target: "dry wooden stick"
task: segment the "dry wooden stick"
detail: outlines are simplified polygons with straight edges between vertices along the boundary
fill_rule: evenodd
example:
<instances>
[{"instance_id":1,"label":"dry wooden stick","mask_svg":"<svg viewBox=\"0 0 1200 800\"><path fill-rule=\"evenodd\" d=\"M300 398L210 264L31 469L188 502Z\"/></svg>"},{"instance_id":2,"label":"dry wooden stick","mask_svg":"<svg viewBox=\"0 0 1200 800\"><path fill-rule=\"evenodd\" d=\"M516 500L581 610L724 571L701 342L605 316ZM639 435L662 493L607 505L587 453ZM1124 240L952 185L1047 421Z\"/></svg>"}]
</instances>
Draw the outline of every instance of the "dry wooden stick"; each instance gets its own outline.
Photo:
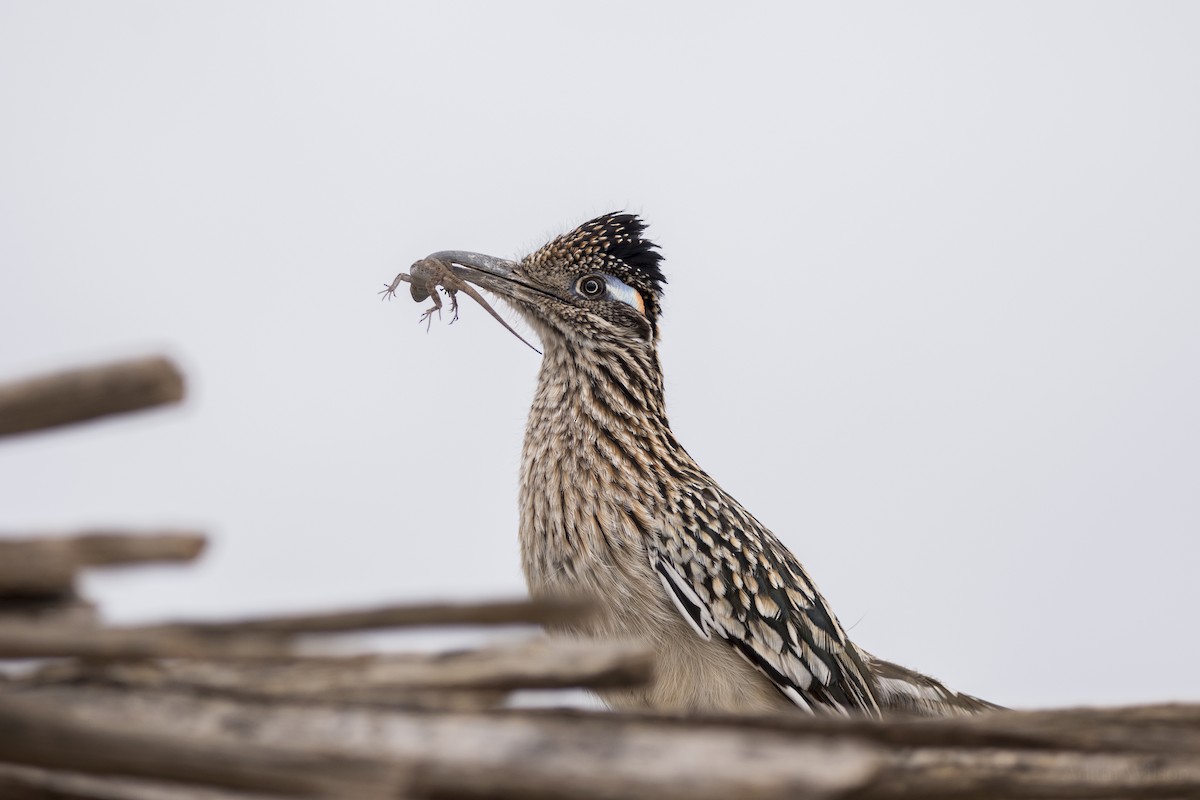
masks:
<instances>
[{"instance_id":1,"label":"dry wooden stick","mask_svg":"<svg viewBox=\"0 0 1200 800\"><path fill-rule=\"evenodd\" d=\"M287 741L289 747L321 749L335 746L346 752L396 759L410 767L421 796L440 798L541 798L695 800L738 798L843 798L888 800L1014 798L1127 798L1200 796L1200 757L1195 750L1123 751L1113 742L1106 751L1072 751L1068 740L1015 749L997 745L932 747L898 741L889 745L860 733L851 733L836 719L808 718L814 727L806 732L749 725L740 717L703 720L578 712L527 712L436 714L276 703L249 705L177 691L130 691L91 686L30 687L22 694L57 707L71 708L115 729L164 730L233 742L270 743ZM1137 709L1115 709L1100 715L1108 719L1141 718ZM1136 725L1126 732L1131 747L1142 733ZM866 726L887 729L895 722L863 721ZM1005 715L980 717L980 726Z\"/></svg>"},{"instance_id":2,"label":"dry wooden stick","mask_svg":"<svg viewBox=\"0 0 1200 800\"><path fill-rule=\"evenodd\" d=\"M170 783L142 778L104 777L73 772L0 763L0 798L7 800L292 800L296 795L250 793L190 784Z\"/></svg>"},{"instance_id":3,"label":"dry wooden stick","mask_svg":"<svg viewBox=\"0 0 1200 800\"><path fill-rule=\"evenodd\" d=\"M1037 711L1002 710L968 717L890 717L883 723L865 718L824 717L800 714L736 715L691 714L678 716L649 713L624 712L621 717L633 721L647 721L683 727L709 725L789 732L804 735L851 736L890 746L984 749L1066 749L1083 752L1200 753L1200 704L1171 704L1148 706L1105 708L1072 708Z\"/></svg>"},{"instance_id":4,"label":"dry wooden stick","mask_svg":"<svg viewBox=\"0 0 1200 800\"><path fill-rule=\"evenodd\" d=\"M184 379L177 367L165 357L150 357L110 364L69 370L0 385L0 436L10 435L75 423L108 415L129 412L180 401L184 395Z\"/></svg>"},{"instance_id":5,"label":"dry wooden stick","mask_svg":"<svg viewBox=\"0 0 1200 800\"><path fill-rule=\"evenodd\" d=\"M431 297L434 305L424 312L419 322L425 322L428 330L435 312L440 316L443 305L436 288L441 286L446 292L451 305L452 323L458 319L458 305L456 292L463 291L480 305L507 330L533 350L540 355L541 351L525 339L503 319L475 288L455 274L451 265L439 259L427 258L416 262L410 268L410 273L400 273L380 294L386 299L392 298L401 281L411 283L410 291L414 300L419 302Z\"/></svg>"},{"instance_id":6,"label":"dry wooden stick","mask_svg":"<svg viewBox=\"0 0 1200 800\"><path fill-rule=\"evenodd\" d=\"M668 738L654 725L629 725L606 714L598 726L572 720L567 726L540 718L331 708L317 705L239 704L220 699L158 692L128 692L76 687L56 688L57 699L40 689L27 693L52 705L85 710L91 722L121 730L184 731L227 743L273 744L286 742L289 750L324 752L331 748L406 765L413 779L413 795L432 798L577 798L584 800L705 800L835 797L835 792L863 785L880 765L872 748L814 737L799 738L768 732L682 731ZM4 743L0 740L0 760L4 760Z\"/></svg>"},{"instance_id":7,"label":"dry wooden stick","mask_svg":"<svg viewBox=\"0 0 1200 800\"><path fill-rule=\"evenodd\" d=\"M117 726L97 724L25 699L0 696L0 760L50 769L57 768L107 775L124 775L309 797L392 797L408 783L403 770L376 759L360 758L326 752L298 751L250 744L196 739L174 735L166 731L138 732Z\"/></svg>"},{"instance_id":8,"label":"dry wooden stick","mask_svg":"<svg viewBox=\"0 0 1200 800\"><path fill-rule=\"evenodd\" d=\"M229 631L298 634L409 627L442 626L483 626L524 624L535 625L552 625L578 621L586 617L593 605L584 601L558 600L517 600L453 603L406 604L357 611L276 616L219 622L175 623L165 627L201 632L220 633Z\"/></svg>"},{"instance_id":9,"label":"dry wooden stick","mask_svg":"<svg viewBox=\"0 0 1200 800\"><path fill-rule=\"evenodd\" d=\"M417 692L462 690L497 692L519 689L630 687L644 684L652 674L652 651L640 645L541 639L439 654L397 654L350 657L307 657L265 663L200 660L91 664L71 662L46 666L36 676L37 683L91 683L132 689L162 688L215 693L246 698L330 702L369 702L411 707L410 696Z\"/></svg>"},{"instance_id":10,"label":"dry wooden stick","mask_svg":"<svg viewBox=\"0 0 1200 800\"><path fill-rule=\"evenodd\" d=\"M433 625L555 624L580 619L590 606L575 601L514 601L493 603L401 605L363 611L284 616L224 622L177 623L96 629L64 625L5 623L0 626L0 658L40 658L73 656L97 659L155 658L276 658L290 654L290 640L295 635Z\"/></svg>"},{"instance_id":11,"label":"dry wooden stick","mask_svg":"<svg viewBox=\"0 0 1200 800\"><path fill-rule=\"evenodd\" d=\"M99 617L95 604L83 600L73 593L63 593L55 595L13 596L0 596L0 627L8 623L34 623L53 626L92 627L98 625Z\"/></svg>"},{"instance_id":12,"label":"dry wooden stick","mask_svg":"<svg viewBox=\"0 0 1200 800\"><path fill-rule=\"evenodd\" d=\"M238 633L212 634L181 628L97 628L50 624L6 622L0 625L0 659L20 659L66 657L78 657L96 659L163 658L277 658L292 654L290 638L282 635L261 633Z\"/></svg>"},{"instance_id":13,"label":"dry wooden stick","mask_svg":"<svg viewBox=\"0 0 1200 800\"><path fill-rule=\"evenodd\" d=\"M201 533L178 531L158 531L139 534L117 531L86 531L75 535L37 538L11 538L6 534L0 535L0 596L7 594L40 595L67 593L73 588L75 576L82 567L168 561L189 561L195 559L205 547L205 538Z\"/></svg>"}]
</instances>

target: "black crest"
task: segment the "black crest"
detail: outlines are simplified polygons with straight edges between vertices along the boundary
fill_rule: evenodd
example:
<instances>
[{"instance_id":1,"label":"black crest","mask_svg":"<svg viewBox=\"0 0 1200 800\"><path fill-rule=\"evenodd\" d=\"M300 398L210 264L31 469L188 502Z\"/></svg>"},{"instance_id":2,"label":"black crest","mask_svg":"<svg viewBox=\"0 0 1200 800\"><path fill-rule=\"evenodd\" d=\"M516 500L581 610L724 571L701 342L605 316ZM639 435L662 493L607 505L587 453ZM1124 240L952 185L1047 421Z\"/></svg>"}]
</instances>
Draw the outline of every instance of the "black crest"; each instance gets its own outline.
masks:
<instances>
[{"instance_id":1,"label":"black crest","mask_svg":"<svg viewBox=\"0 0 1200 800\"><path fill-rule=\"evenodd\" d=\"M666 281L660 266L663 258L655 243L643 237L646 225L640 218L632 214L613 212L587 222L548 245L549 255L566 259L578 265L591 265L614 273L641 291L645 300L656 305Z\"/></svg>"},{"instance_id":2,"label":"black crest","mask_svg":"<svg viewBox=\"0 0 1200 800\"><path fill-rule=\"evenodd\" d=\"M658 245L643 236L647 226L637 215L614 212L596 218L555 239L527 258L531 264L559 265L572 269L606 272L619 278L639 292L645 305L645 313L652 331L656 333L661 304L662 287L666 280L661 268L662 257Z\"/></svg>"},{"instance_id":3,"label":"black crest","mask_svg":"<svg viewBox=\"0 0 1200 800\"><path fill-rule=\"evenodd\" d=\"M647 226L637 215L623 213L610 213L582 225L579 230L589 239L594 238L602 253L622 262L630 272L630 276L644 289L648 289L657 297L662 295L662 286L667 281L661 269L662 255L657 244L642 236Z\"/></svg>"}]
</instances>

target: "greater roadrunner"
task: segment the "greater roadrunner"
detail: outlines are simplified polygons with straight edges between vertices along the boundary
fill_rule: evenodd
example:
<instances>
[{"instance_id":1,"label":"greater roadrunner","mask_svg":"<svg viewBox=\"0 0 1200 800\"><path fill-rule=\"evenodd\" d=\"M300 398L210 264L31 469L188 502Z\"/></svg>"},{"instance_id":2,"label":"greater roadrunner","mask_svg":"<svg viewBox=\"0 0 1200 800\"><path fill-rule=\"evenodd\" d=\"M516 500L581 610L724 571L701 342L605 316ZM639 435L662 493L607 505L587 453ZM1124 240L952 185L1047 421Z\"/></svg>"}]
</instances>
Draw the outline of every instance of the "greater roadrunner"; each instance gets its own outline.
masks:
<instances>
[{"instance_id":1,"label":"greater roadrunner","mask_svg":"<svg viewBox=\"0 0 1200 800\"><path fill-rule=\"evenodd\" d=\"M656 678L647 688L603 694L612 707L696 711L764 711L786 707L874 715L894 711L933 715L971 713L995 706L948 689L935 680L870 655L852 643L801 564L777 538L700 468L676 439L668 423L657 346L663 276L658 246L643 236L645 225L637 216L615 212L590 221L517 262L470 252L442 251L428 259L450 265L456 276L500 296L517 310L542 339L545 350L525 437L520 485L520 539L523 568L533 596L586 593L600 598L603 613L569 633L599 638L634 638L652 642L657 654Z\"/></svg>"}]
</instances>

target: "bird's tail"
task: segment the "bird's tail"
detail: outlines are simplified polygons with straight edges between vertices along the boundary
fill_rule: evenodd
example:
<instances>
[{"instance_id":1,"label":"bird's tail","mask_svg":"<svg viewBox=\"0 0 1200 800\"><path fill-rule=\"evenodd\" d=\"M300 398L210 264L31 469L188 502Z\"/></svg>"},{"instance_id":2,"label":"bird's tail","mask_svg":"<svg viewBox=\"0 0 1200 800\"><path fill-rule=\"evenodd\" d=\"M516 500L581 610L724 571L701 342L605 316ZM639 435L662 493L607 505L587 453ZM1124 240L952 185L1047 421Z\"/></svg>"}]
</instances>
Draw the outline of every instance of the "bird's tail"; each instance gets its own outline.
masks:
<instances>
[{"instance_id":1,"label":"bird's tail","mask_svg":"<svg viewBox=\"0 0 1200 800\"><path fill-rule=\"evenodd\" d=\"M925 716L946 716L969 715L991 710L1003 709L1003 707L972 696L952 691L937 680L901 666L863 653L864 659L868 666L880 708L883 713L904 713Z\"/></svg>"}]
</instances>

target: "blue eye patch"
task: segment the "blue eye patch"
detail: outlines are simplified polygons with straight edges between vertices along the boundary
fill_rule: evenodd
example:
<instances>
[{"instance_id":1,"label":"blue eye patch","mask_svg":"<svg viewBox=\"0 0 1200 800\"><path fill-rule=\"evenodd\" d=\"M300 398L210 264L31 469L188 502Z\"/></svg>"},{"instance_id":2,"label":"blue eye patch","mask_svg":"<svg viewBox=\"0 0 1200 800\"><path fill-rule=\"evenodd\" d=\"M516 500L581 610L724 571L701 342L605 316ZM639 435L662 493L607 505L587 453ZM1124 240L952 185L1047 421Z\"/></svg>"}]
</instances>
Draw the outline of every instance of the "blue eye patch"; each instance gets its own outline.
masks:
<instances>
[{"instance_id":1,"label":"blue eye patch","mask_svg":"<svg viewBox=\"0 0 1200 800\"><path fill-rule=\"evenodd\" d=\"M606 282L609 297L622 302L634 308L641 314L645 315L645 307L643 299L638 291L613 276L605 275L604 278Z\"/></svg>"}]
</instances>

